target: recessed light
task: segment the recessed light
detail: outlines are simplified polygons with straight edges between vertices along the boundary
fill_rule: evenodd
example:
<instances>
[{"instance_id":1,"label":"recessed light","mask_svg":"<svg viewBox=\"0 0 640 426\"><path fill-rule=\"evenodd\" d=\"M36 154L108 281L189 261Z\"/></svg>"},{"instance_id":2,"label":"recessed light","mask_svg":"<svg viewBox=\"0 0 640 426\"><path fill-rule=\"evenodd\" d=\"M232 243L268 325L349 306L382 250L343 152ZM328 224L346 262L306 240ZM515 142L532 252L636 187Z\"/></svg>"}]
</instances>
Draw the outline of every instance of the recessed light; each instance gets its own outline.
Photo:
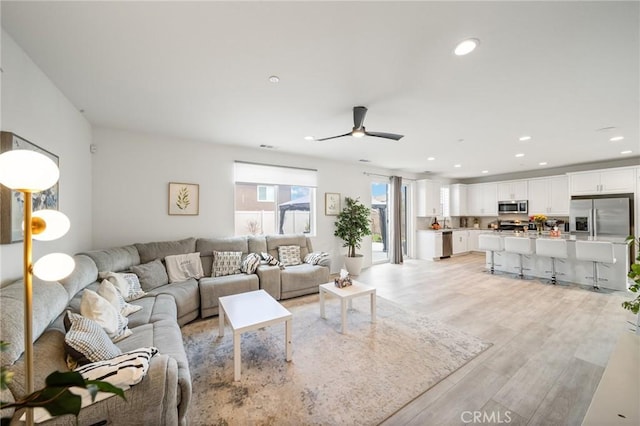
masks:
<instances>
[{"instance_id":1,"label":"recessed light","mask_svg":"<svg viewBox=\"0 0 640 426\"><path fill-rule=\"evenodd\" d=\"M630 150L624 150L626 151L621 151L621 154L626 155L626 154L630 154L633 152Z\"/></svg>"},{"instance_id":2,"label":"recessed light","mask_svg":"<svg viewBox=\"0 0 640 426\"><path fill-rule=\"evenodd\" d=\"M487 170L482 170L481 172L482 174L486 174L490 172Z\"/></svg>"},{"instance_id":3,"label":"recessed light","mask_svg":"<svg viewBox=\"0 0 640 426\"><path fill-rule=\"evenodd\" d=\"M465 140L461 138L456 141L460 143L465 141Z\"/></svg>"},{"instance_id":4,"label":"recessed light","mask_svg":"<svg viewBox=\"0 0 640 426\"><path fill-rule=\"evenodd\" d=\"M435 157L428 157L427 160L430 161L434 161L435 159Z\"/></svg>"},{"instance_id":5,"label":"recessed light","mask_svg":"<svg viewBox=\"0 0 640 426\"><path fill-rule=\"evenodd\" d=\"M524 157L526 155L523 153L522 153L515 154L515 157L520 158L520 157Z\"/></svg>"},{"instance_id":6,"label":"recessed light","mask_svg":"<svg viewBox=\"0 0 640 426\"><path fill-rule=\"evenodd\" d=\"M304 139L308 141L311 141L315 139L314 136L305 136Z\"/></svg>"},{"instance_id":7,"label":"recessed light","mask_svg":"<svg viewBox=\"0 0 640 426\"><path fill-rule=\"evenodd\" d=\"M259 145L260 148L268 149L272 149L276 148L272 145L264 144Z\"/></svg>"},{"instance_id":8,"label":"recessed light","mask_svg":"<svg viewBox=\"0 0 640 426\"><path fill-rule=\"evenodd\" d=\"M544 166L548 164L547 162L540 162L539 164L540 166Z\"/></svg>"},{"instance_id":9,"label":"recessed light","mask_svg":"<svg viewBox=\"0 0 640 426\"><path fill-rule=\"evenodd\" d=\"M364 159L360 159L359 162L368 163L372 162L370 161L372 160Z\"/></svg>"},{"instance_id":10,"label":"recessed light","mask_svg":"<svg viewBox=\"0 0 640 426\"><path fill-rule=\"evenodd\" d=\"M462 167L461 164L456 164L455 163L454 168L461 168Z\"/></svg>"},{"instance_id":11,"label":"recessed light","mask_svg":"<svg viewBox=\"0 0 640 426\"><path fill-rule=\"evenodd\" d=\"M616 136L609 139L609 140L613 142L619 141L624 139L624 136Z\"/></svg>"},{"instance_id":12,"label":"recessed light","mask_svg":"<svg viewBox=\"0 0 640 426\"><path fill-rule=\"evenodd\" d=\"M280 80L279 76L273 75L268 78L269 82L274 83L278 83Z\"/></svg>"},{"instance_id":13,"label":"recessed light","mask_svg":"<svg viewBox=\"0 0 640 426\"><path fill-rule=\"evenodd\" d=\"M466 55L472 52L479 44L479 40L474 38L470 38L465 40L464 40L457 45L454 51L454 55L461 56Z\"/></svg>"},{"instance_id":14,"label":"recessed light","mask_svg":"<svg viewBox=\"0 0 640 426\"><path fill-rule=\"evenodd\" d=\"M531 136L521 136L519 139L519 141L527 141L531 139Z\"/></svg>"}]
</instances>

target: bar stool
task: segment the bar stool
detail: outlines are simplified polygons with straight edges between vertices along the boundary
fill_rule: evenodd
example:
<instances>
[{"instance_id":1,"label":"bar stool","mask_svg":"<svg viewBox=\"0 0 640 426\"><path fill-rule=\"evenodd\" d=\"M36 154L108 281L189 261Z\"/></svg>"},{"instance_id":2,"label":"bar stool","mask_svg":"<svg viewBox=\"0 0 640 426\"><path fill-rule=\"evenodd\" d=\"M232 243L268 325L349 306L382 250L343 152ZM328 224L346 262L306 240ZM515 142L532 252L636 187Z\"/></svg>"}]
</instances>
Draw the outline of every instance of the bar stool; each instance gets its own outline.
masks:
<instances>
[{"instance_id":1,"label":"bar stool","mask_svg":"<svg viewBox=\"0 0 640 426\"><path fill-rule=\"evenodd\" d=\"M556 262L555 264L556 259L565 259L568 257L567 244L566 240L560 239L538 238L536 240L536 254L540 256L550 257L552 267L551 271L544 271L547 272L551 272L551 283L555 285L557 282Z\"/></svg>"},{"instance_id":2,"label":"bar stool","mask_svg":"<svg viewBox=\"0 0 640 426\"><path fill-rule=\"evenodd\" d=\"M504 247L506 252L515 253L519 255L519 265L517 268L519 269L519 273L518 277L521 279L524 279L523 271L526 269L523 266L523 257L529 255L535 254L535 247L532 239L527 237L504 237ZM526 270L530 270L527 267Z\"/></svg>"},{"instance_id":3,"label":"bar stool","mask_svg":"<svg viewBox=\"0 0 640 426\"><path fill-rule=\"evenodd\" d=\"M593 288L598 291L599 287L599 281L606 281L608 280L599 278L598 273L598 264L603 264L606 268L608 264L615 264L616 260L614 256L614 251L613 244L609 242L597 241L576 241L576 260L592 261L593 265L593 277L584 277L588 279L593 279Z\"/></svg>"},{"instance_id":4,"label":"bar stool","mask_svg":"<svg viewBox=\"0 0 640 426\"><path fill-rule=\"evenodd\" d=\"M491 251L491 267L489 273L494 274L495 269L494 256L495 252L500 252L504 250L503 244L502 237L497 235L481 234L479 237L478 246L480 250ZM501 266L500 264L496 266Z\"/></svg>"}]
</instances>

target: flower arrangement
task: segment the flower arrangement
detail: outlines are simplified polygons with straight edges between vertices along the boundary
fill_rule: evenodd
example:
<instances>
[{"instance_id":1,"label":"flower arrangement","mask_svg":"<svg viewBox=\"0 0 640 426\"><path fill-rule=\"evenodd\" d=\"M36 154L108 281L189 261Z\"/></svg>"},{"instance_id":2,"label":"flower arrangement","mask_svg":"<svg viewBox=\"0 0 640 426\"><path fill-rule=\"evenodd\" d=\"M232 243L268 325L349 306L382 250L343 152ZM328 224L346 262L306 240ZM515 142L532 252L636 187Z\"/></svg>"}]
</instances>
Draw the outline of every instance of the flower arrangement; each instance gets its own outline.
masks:
<instances>
[{"instance_id":1,"label":"flower arrangement","mask_svg":"<svg viewBox=\"0 0 640 426\"><path fill-rule=\"evenodd\" d=\"M540 224L546 221L548 217L542 214L536 214L529 217L529 220L537 223Z\"/></svg>"}]
</instances>

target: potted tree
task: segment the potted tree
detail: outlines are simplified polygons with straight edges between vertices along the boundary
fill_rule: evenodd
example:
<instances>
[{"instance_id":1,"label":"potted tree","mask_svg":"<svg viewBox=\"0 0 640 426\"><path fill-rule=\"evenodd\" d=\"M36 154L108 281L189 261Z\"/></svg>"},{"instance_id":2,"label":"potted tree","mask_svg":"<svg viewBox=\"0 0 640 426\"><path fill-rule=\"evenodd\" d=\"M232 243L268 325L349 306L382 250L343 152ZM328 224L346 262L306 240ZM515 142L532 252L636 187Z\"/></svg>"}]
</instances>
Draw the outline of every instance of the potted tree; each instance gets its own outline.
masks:
<instances>
[{"instance_id":1,"label":"potted tree","mask_svg":"<svg viewBox=\"0 0 640 426\"><path fill-rule=\"evenodd\" d=\"M629 291L636 293L640 292L640 250L637 250L636 262L632 264L628 276L633 280L633 284L629 285ZM622 302L622 307L637 315L636 334L640 334L640 295L637 295L634 300ZM637 244L637 247L640 247L640 239L636 239L632 236L629 236L626 241L631 245Z\"/></svg>"},{"instance_id":2,"label":"potted tree","mask_svg":"<svg viewBox=\"0 0 640 426\"><path fill-rule=\"evenodd\" d=\"M341 238L344 242L343 247L348 247L348 251L345 257L345 266L350 275L358 276L362 268L363 256L360 254L356 254L356 248L360 248L362 240L366 235L371 235L371 214L370 209L361 203L358 198L345 197L345 206L338 215L335 224L336 228L333 236Z\"/></svg>"}]
</instances>

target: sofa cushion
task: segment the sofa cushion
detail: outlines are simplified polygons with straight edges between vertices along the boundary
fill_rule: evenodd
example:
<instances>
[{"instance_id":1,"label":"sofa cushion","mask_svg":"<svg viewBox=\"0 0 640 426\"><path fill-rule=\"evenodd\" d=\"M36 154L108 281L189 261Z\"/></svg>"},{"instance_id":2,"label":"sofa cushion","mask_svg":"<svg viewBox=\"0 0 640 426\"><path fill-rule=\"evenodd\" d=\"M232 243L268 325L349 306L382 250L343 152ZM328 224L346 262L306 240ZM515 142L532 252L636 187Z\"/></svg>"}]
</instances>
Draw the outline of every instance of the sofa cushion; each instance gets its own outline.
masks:
<instances>
[{"instance_id":1,"label":"sofa cushion","mask_svg":"<svg viewBox=\"0 0 640 426\"><path fill-rule=\"evenodd\" d=\"M89 256L83 255L74 255L75 266L74 269L70 275L58 282L64 287L68 294L68 301L72 298L80 291L88 285L94 282L98 279L98 269L94 261Z\"/></svg>"},{"instance_id":2,"label":"sofa cushion","mask_svg":"<svg viewBox=\"0 0 640 426\"><path fill-rule=\"evenodd\" d=\"M178 324L181 326L197 318L199 310L200 302L198 287L198 281L192 278L182 282L169 284L164 286L158 287L148 293L148 296L169 295L173 297L176 308Z\"/></svg>"},{"instance_id":3,"label":"sofa cushion","mask_svg":"<svg viewBox=\"0 0 640 426\"><path fill-rule=\"evenodd\" d=\"M140 258L140 263L147 263L156 259L163 259L167 256L171 255L184 254L196 252L196 239L191 237L177 241L169 241L144 243L138 243L134 244L138 251Z\"/></svg>"},{"instance_id":4,"label":"sofa cushion","mask_svg":"<svg viewBox=\"0 0 640 426\"><path fill-rule=\"evenodd\" d=\"M157 259L150 262L132 267L131 271L138 276L142 289L148 292L157 287L167 284L169 279L164 266L160 260Z\"/></svg>"},{"instance_id":5,"label":"sofa cushion","mask_svg":"<svg viewBox=\"0 0 640 426\"><path fill-rule=\"evenodd\" d=\"M201 301L200 308L202 318L218 314L218 298L224 296L236 294L260 289L259 288L259 280L257 275L238 274L220 277L205 277L201 279L199 288Z\"/></svg>"},{"instance_id":6,"label":"sofa cushion","mask_svg":"<svg viewBox=\"0 0 640 426\"><path fill-rule=\"evenodd\" d=\"M281 263L285 266L293 266L297 265L301 263L300 250L300 246L294 245L288 246L278 246L278 257Z\"/></svg>"},{"instance_id":7,"label":"sofa cushion","mask_svg":"<svg viewBox=\"0 0 640 426\"><path fill-rule=\"evenodd\" d=\"M66 319L69 328L65 336L65 347L68 354L77 365L81 365L112 358L121 354L121 350L111 341L109 337L100 325L94 321L81 315L68 312ZM72 362L70 368L77 367Z\"/></svg>"},{"instance_id":8,"label":"sofa cushion","mask_svg":"<svg viewBox=\"0 0 640 426\"><path fill-rule=\"evenodd\" d=\"M329 281L329 272L328 268L315 265L301 264L294 266L288 267L281 272L281 285L282 297L293 297L296 295L287 295L287 293L302 291L309 289L314 289L314 292L318 292L318 286Z\"/></svg>"},{"instance_id":9,"label":"sofa cushion","mask_svg":"<svg viewBox=\"0 0 640 426\"><path fill-rule=\"evenodd\" d=\"M204 276L199 252L186 254L165 256L165 264L170 283L183 281L189 278L193 278L198 279Z\"/></svg>"},{"instance_id":10,"label":"sofa cushion","mask_svg":"<svg viewBox=\"0 0 640 426\"><path fill-rule=\"evenodd\" d=\"M13 364L24 351L24 286L23 281L19 280L5 286L0 291L0 310L2 317L0 324L0 335L3 341L10 343L6 351L0 352L0 365L7 366ZM64 287L56 282L44 282L34 277L32 284L32 336L35 341L66 307L68 300L68 294Z\"/></svg>"},{"instance_id":11,"label":"sofa cushion","mask_svg":"<svg viewBox=\"0 0 640 426\"><path fill-rule=\"evenodd\" d=\"M261 235L251 235L247 237L248 247L248 252L253 253L261 253L267 251L267 245L266 241L265 236Z\"/></svg>"},{"instance_id":12,"label":"sofa cushion","mask_svg":"<svg viewBox=\"0 0 640 426\"><path fill-rule=\"evenodd\" d=\"M79 255L85 255L91 258L96 264L98 271L112 271L117 272L127 270L132 266L141 263L139 253L134 245L120 247L79 253Z\"/></svg>"},{"instance_id":13,"label":"sofa cushion","mask_svg":"<svg viewBox=\"0 0 640 426\"><path fill-rule=\"evenodd\" d=\"M131 331L127 328L128 321L110 302L92 290L86 289L83 292L81 302L81 315L94 321L100 325L106 332L109 337L114 341L119 341L131 335Z\"/></svg>"},{"instance_id":14,"label":"sofa cushion","mask_svg":"<svg viewBox=\"0 0 640 426\"><path fill-rule=\"evenodd\" d=\"M216 251L239 251L245 254L249 253L248 245L246 237L234 237L230 238L201 238L196 241L196 251L201 253L201 260L203 268L204 276L212 276L213 252Z\"/></svg>"},{"instance_id":15,"label":"sofa cushion","mask_svg":"<svg viewBox=\"0 0 640 426\"><path fill-rule=\"evenodd\" d=\"M213 256L212 277L217 277L241 273L242 252L238 251L214 251Z\"/></svg>"}]
</instances>

